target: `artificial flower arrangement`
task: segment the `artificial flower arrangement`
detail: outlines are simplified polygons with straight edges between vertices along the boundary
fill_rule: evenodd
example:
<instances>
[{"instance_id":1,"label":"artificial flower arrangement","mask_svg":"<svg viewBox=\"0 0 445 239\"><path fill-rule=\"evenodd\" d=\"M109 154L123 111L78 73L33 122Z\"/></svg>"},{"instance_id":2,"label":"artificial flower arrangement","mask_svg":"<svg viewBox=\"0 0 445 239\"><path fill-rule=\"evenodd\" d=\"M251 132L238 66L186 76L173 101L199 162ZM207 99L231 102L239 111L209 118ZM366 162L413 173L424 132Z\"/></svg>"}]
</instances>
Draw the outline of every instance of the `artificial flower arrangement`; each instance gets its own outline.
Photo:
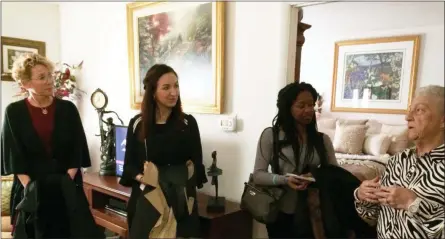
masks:
<instances>
[{"instance_id":1,"label":"artificial flower arrangement","mask_svg":"<svg viewBox=\"0 0 445 239\"><path fill-rule=\"evenodd\" d=\"M55 90L55 97L62 98L68 98L71 100L75 100L81 98L81 94L85 94L85 92L77 88L77 84L76 77L73 72L81 69L82 67L83 61L76 65L70 65L66 63L61 64L62 67L58 70L54 72L55 74L54 82Z\"/></svg>"},{"instance_id":2,"label":"artificial flower arrangement","mask_svg":"<svg viewBox=\"0 0 445 239\"><path fill-rule=\"evenodd\" d=\"M322 105L324 101L323 97L319 94L318 94L314 109L315 109L316 116L317 120L321 115L322 109Z\"/></svg>"},{"instance_id":3,"label":"artificial flower arrangement","mask_svg":"<svg viewBox=\"0 0 445 239\"><path fill-rule=\"evenodd\" d=\"M77 84L76 77L73 72L81 69L82 67L83 61L77 65L70 65L66 63L60 63L56 64L56 69L59 69L54 72L54 96L58 98L63 99L76 100L81 98L81 94L85 94L85 92L77 88ZM27 96L27 92L24 88L20 87L20 92L15 96Z\"/></svg>"}]
</instances>

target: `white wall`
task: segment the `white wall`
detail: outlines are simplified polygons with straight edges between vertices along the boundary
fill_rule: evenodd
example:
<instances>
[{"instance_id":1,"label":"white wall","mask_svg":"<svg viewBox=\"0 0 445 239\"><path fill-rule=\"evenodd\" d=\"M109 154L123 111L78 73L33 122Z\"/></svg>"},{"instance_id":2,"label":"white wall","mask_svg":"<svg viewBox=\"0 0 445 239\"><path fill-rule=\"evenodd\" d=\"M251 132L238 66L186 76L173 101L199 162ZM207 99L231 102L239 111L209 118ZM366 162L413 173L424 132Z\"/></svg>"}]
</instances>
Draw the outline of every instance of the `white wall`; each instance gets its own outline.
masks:
<instances>
[{"instance_id":1,"label":"white wall","mask_svg":"<svg viewBox=\"0 0 445 239\"><path fill-rule=\"evenodd\" d=\"M244 182L253 168L257 141L262 129L270 125L275 112L276 93L286 83L286 69L289 16L290 6L284 3L236 3L232 2L227 4L226 15L226 73L225 98L226 113L238 115L240 130L235 133L224 133L217 126L219 115L205 115L193 114L197 119L200 128L206 167L211 165L210 153L215 149L218 153L218 164L224 171L220 184L221 194L231 199L239 201L242 191ZM109 109L117 111L126 124L137 112L130 109L126 14L126 3L60 3L61 25L62 59L66 62L77 62L84 60L79 86L82 90L86 90L88 94L80 104L81 113L90 146L91 155L94 161L94 171L97 171L99 163L99 138L93 135L98 133L97 115L89 101L90 94L99 87L109 95ZM204 191L210 191L209 183Z\"/></svg>"},{"instance_id":2,"label":"white wall","mask_svg":"<svg viewBox=\"0 0 445 239\"><path fill-rule=\"evenodd\" d=\"M1 2L1 8L2 12L1 19L2 26L1 31L2 36L41 41L46 42L46 56L51 60L56 62L60 60L60 31L59 8L57 4L43 3L6 2ZM18 99L18 97L13 97L17 92L19 90L14 82L9 82L1 81L1 116L3 120L4 110L8 104Z\"/></svg>"},{"instance_id":3,"label":"white wall","mask_svg":"<svg viewBox=\"0 0 445 239\"><path fill-rule=\"evenodd\" d=\"M238 114L239 131L235 133L224 133L217 126L219 115L205 115L193 114L197 119L200 129L203 147L204 161L207 168L211 165L211 151L218 150L218 166L223 169L223 175L220 179L220 194L230 199L239 201L244 184L253 168L258 137L264 128L271 125L272 118L276 112L275 106L277 91L286 84L287 44L290 6L285 3L241 3L229 2L226 9L226 66L225 105L227 114ZM62 59L66 62L76 62L84 60L79 86L89 94L80 103L81 114L87 136L94 165L92 170L97 171L99 163L99 138L94 136L98 131L97 115L89 101L90 94L99 87L109 95L109 109L117 111L126 124L137 112L130 109L126 14L125 3L64 3L60 4L61 22ZM202 191L214 192L209 182Z\"/></svg>"},{"instance_id":4,"label":"white wall","mask_svg":"<svg viewBox=\"0 0 445 239\"><path fill-rule=\"evenodd\" d=\"M318 91L324 93L323 113L334 117L375 119L391 124L401 124L404 120L404 115L367 114L330 112L334 54L334 42L341 40L356 39L374 37L415 34L421 34L421 43L417 83L417 87L431 84L444 85L444 2L336 2L327 4L305 7L303 22L311 24L312 28L305 32L306 42L303 47L301 73L301 80L306 81L314 85Z\"/></svg>"}]
</instances>

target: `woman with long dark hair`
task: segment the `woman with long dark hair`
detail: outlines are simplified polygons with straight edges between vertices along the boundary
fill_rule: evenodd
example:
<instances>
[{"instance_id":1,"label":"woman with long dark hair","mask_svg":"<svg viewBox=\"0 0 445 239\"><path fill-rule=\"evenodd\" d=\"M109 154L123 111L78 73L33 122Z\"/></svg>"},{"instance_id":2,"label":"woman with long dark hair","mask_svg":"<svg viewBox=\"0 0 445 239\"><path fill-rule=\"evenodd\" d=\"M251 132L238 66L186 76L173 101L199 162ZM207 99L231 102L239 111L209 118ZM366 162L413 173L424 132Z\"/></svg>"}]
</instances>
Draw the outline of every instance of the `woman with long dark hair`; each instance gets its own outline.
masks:
<instances>
[{"instance_id":1,"label":"woman with long dark hair","mask_svg":"<svg viewBox=\"0 0 445 239\"><path fill-rule=\"evenodd\" d=\"M201 188L207 181L202 160L202 149L198 126L194 117L183 113L181 103L177 73L170 67L164 64L156 64L148 70L143 81L145 92L140 113L130 120L127 134L126 149L123 174L120 183L125 186L132 186L132 191L127 208L129 229L131 238L156 238L199 237L199 219L197 210L196 187Z\"/></svg>"},{"instance_id":2,"label":"woman with long dark hair","mask_svg":"<svg viewBox=\"0 0 445 239\"><path fill-rule=\"evenodd\" d=\"M304 83L291 83L279 91L277 103L278 112L273 121L272 127L266 128L261 135L258 144L253 179L255 184L267 186L281 186L285 188L285 192L283 196L280 200L280 211L276 221L267 225L269 238L309 238L314 236L301 231L294 223L295 215L306 209L298 206L299 195L304 193L310 182L286 175L287 173L306 176L310 176L310 169L324 163L338 165L336 159L332 143L328 136L318 132L317 127L314 108L317 97L317 92L310 84ZM278 173L270 173L268 169L272 162L273 148L274 143L278 146ZM275 133L278 142L273 142Z\"/></svg>"}]
</instances>

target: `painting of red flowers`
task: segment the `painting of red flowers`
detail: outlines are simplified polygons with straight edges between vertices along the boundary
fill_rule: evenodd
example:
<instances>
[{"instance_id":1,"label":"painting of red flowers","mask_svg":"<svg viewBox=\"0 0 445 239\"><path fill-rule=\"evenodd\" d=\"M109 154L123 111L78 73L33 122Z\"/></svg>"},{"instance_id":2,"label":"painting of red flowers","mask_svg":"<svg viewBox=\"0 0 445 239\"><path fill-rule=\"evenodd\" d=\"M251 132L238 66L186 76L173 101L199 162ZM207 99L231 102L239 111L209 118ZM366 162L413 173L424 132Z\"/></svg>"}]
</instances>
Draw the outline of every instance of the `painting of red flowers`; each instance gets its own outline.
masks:
<instances>
[{"instance_id":1,"label":"painting of red flowers","mask_svg":"<svg viewBox=\"0 0 445 239\"><path fill-rule=\"evenodd\" d=\"M145 75L149 68L155 64L168 64L178 73L182 104L185 112L210 113L222 113L222 89L224 41L224 2L153 2L151 3L131 3L127 5L128 20L131 103L132 109L139 109L144 93L142 82Z\"/></svg>"}]
</instances>

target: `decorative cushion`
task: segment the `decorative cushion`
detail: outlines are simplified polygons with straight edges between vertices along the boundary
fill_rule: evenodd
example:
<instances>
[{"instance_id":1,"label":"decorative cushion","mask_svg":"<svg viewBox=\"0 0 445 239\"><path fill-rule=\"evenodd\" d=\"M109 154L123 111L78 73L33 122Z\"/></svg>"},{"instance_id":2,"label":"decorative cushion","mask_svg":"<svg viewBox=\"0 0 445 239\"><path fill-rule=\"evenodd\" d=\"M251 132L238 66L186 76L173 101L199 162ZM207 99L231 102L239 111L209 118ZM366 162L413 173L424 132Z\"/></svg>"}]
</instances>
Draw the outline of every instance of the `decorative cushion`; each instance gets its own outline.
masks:
<instances>
[{"instance_id":1,"label":"decorative cushion","mask_svg":"<svg viewBox=\"0 0 445 239\"><path fill-rule=\"evenodd\" d=\"M1 219L1 236L0 238L5 239L12 238L11 234L12 230L13 229L11 224L11 220L10 216L2 216Z\"/></svg>"},{"instance_id":2,"label":"decorative cushion","mask_svg":"<svg viewBox=\"0 0 445 239\"><path fill-rule=\"evenodd\" d=\"M319 128L330 129L334 130L336 126L336 121L338 121L334 118L322 117L318 119L317 120L317 127Z\"/></svg>"},{"instance_id":3,"label":"decorative cushion","mask_svg":"<svg viewBox=\"0 0 445 239\"><path fill-rule=\"evenodd\" d=\"M388 135L384 134L373 134L365 136L365 140L363 146L363 152L366 154L377 156L386 154L388 150L391 143L390 137Z\"/></svg>"},{"instance_id":4,"label":"decorative cushion","mask_svg":"<svg viewBox=\"0 0 445 239\"><path fill-rule=\"evenodd\" d=\"M389 154L392 155L396 154L408 148L408 129L407 125L392 125L382 124L381 133L389 136L391 141L388 151Z\"/></svg>"},{"instance_id":5,"label":"decorative cushion","mask_svg":"<svg viewBox=\"0 0 445 239\"><path fill-rule=\"evenodd\" d=\"M366 125L369 126L368 131L367 129L367 134L379 134L381 131L382 123L379 122L375 120L370 120L366 122Z\"/></svg>"},{"instance_id":6,"label":"decorative cushion","mask_svg":"<svg viewBox=\"0 0 445 239\"><path fill-rule=\"evenodd\" d=\"M350 120L351 119L338 119L337 122L338 123L341 125L365 125L368 121L367 119L363 120L357 119L358 120L354 119Z\"/></svg>"},{"instance_id":7,"label":"decorative cushion","mask_svg":"<svg viewBox=\"0 0 445 239\"><path fill-rule=\"evenodd\" d=\"M367 126L363 124L364 125L342 125L337 120L337 125L334 138L333 144L335 152L351 154L358 154L362 153L363 145L365 138Z\"/></svg>"},{"instance_id":8,"label":"decorative cushion","mask_svg":"<svg viewBox=\"0 0 445 239\"><path fill-rule=\"evenodd\" d=\"M10 199L12 187L13 180L13 176L2 176L1 179L1 216L10 216Z\"/></svg>"}]
</instances>

